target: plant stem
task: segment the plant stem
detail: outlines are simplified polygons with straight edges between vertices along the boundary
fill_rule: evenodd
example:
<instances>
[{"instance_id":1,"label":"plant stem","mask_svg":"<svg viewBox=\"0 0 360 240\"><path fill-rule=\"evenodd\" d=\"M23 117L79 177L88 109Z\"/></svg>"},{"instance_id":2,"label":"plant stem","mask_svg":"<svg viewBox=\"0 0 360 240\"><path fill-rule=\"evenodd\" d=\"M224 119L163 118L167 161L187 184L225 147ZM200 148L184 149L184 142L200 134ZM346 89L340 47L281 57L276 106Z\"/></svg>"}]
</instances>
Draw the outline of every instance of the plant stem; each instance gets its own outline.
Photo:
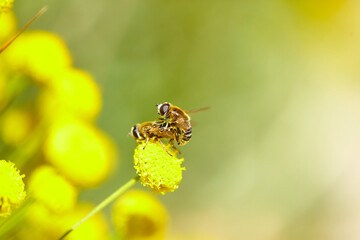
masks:
<instances>
[{"instance_id":1,"label":"plant stem","mask_svg":"<svg viewBox=\"0 0 360 240\"><path fill-rule=\"evenodd\" d=\"M138 176L136 176L126 183L119 188L113 193L105 199L99 204L90 212L82 219L74 225L73 225L71 229L70 229L62 235L59 239L60 240L64 239L65 237L87 220L101 210L111 202L121 195L123 193L126 191L139 181L140 177Z\"/></svg>"},{"instance_id":2,"label":"plant stem","mask_svg":"<svg viewBox=\"0 0 360 240\"><path fill-rule=\"evenodd\" d=\"M38 13L23 27L6 43L0 48L0 53L2 53L17 37L22 33L38 18L44 13L47 11L47 6L45 6L41 9L40 9Z\"/></svg>"},{"instance_id":3,"label":"plant stem","mask_svg":"<svg viewBox=\"0 0 360 240\"><path fill-rule=\"evenodd\" d=\"M27 162L33 158L36 154L40 148L42 143L44 140L45 136L46 128L49 124L48 123L48 119L42 119L33 130L30 134L23 142L20 146L7 156L7 159L15 163L18 168L23 170L23 169Z\"/></svg>"},{"instance_id":4,"label":"plant stem","mask_svg":"<svg viewBox=\"0 0 360 240\"><path fill-rule=\"evenodd\" d=\"M6 88L3 94L3 99L1 104L0 102L0 116L6 112L8 108L10 108L13 104L25 91L29 86L30 85L30 81L22 76L23 75L16 75L16 76L8 80Z\"/></svg>"}]
</instances>

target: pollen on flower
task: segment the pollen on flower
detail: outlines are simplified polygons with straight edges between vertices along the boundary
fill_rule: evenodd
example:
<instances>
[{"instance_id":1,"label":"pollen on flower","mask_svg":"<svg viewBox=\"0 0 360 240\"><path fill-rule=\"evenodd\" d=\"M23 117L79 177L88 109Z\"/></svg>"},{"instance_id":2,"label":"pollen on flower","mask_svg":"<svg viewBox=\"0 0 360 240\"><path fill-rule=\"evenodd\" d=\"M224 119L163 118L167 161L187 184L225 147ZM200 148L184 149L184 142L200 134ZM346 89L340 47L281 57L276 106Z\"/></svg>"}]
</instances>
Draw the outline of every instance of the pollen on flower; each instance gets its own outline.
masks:
<instances>
[{"instance_id":1,"label":"pollen on flower","mask_svg":"<svg viewBox=\"0 0 360 240\"><path fill-rule=\"evenodd\" d=\"M113 206L112 217L116 230L124 239L135 240L153 240L163 239L166 227L168 216L167 212L162 203L149 193L139 190L134 190L125 194L116 200Z\"/></svg>"},{"instance_id":2,"label":"pollen on flower","mask_svg":"<svg viewBox=\"0 0 360 240\"><path fill-rule=\"evenodd\" d=\"M77 196L77 191L75 187L69 182L57 173L55 169L49 166L41 166L34 171L31 176L29 182L29 191L34 199L46 206L50 209L55 212L63 212L73 208L76 202Z\"/></svg>"},{"instance_id":3,"label":"pollen on flower","mask_svg":"<svg viewBox=\"0 0 360 240\"><path fill-rule=\"evenodd\" d=\"M141 143L136 147L134 155L134 160L135 168L138 174L143 185L153 190L153 192L164 194L167 192L172 192L177 189L182 179L182 171L186 169L180 165L184 159L178 159L175 152L171 149L170 144L166 145L165 146L167 150L172 156L167 153L159 142L148 142L147 144Z\"/></svg>"},{"instance_id":4,"label":"pollen on flower","mask_svg":"<svg viewBox=\"0 0 360 240\"><path fill-rule=\"evenodd\" d=\"M22 203L25 198L26 194L24 190L24 185L23 181L24 175L20 175L19 169L16 169L15 164L4 160L0 160L0 216L6 216L10 215L12 210L18 207Z\"/></svg>"}]
</instances>

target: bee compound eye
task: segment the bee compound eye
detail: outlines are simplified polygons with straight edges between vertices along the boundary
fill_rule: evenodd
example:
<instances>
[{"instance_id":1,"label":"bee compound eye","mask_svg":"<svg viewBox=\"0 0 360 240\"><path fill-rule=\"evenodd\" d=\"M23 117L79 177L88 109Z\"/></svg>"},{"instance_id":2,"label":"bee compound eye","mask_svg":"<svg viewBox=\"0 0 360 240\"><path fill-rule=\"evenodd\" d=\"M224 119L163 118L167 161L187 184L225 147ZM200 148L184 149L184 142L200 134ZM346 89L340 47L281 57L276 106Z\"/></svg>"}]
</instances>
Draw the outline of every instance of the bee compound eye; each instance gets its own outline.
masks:
<instances>
[{"instance_id":1,"label":"bee compound eye","mask_svg":"<svg viewBox=\"0 0 360 240\"><path fill-rule=\"evenodd\" d=\"M139 136L138 126L136 125L135 124L132 128L132 132L131 130L132 136L136 139L137 139L141 136Z\"/></svg>"},{"instance_id":2,"label":"bee compound eye","mask_svg":"<svg viewBox=\"0 0 360 240\"><path fill-rule=\"evenodd\" d=\"M164 116L168 111L170 107L170 104L169 103L165 103L160 105L159 104L158 111L161 116Z\"/></svg>"}]
</instances>

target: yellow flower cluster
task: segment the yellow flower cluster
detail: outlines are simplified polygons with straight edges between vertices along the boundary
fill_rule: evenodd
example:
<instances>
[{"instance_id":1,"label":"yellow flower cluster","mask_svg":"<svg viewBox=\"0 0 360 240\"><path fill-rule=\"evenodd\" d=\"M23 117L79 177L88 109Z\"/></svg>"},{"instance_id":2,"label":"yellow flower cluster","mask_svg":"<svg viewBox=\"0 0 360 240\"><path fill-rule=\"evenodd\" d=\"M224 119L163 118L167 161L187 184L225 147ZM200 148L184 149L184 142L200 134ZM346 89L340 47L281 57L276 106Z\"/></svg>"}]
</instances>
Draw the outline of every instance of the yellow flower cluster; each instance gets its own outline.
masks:
<instances>
[{"instance_id":1,"label":"yellow flower cluster","mask_svg":"<svg viewBox=\"0 0 360 240\"><path fill-rule=\"evenodd\" d=\"M11 214L12 210L20 206L25 198L26 194L24 189L25 187L23 181L24 175L20 175L19 169L16 169L15 164L4 160L0 160L0 216L7 216Z\"/></svg>"},{"instance_id":2,"label":"yellow flower cluster","mask_svg":"<svg viewBox=\"0 0 360 240\"><path fill-rule=\"evenodd\" d=\"M167 150L172 156L167 153L159 142L149 142L147 143L141 143L136 147L134 157L134 161L135 167L143 185L153 190L154 192L164 194L167 192L171 192L177 189L182 179L182 171L186 169L180 166L184 159L178 159L175 152L172 149L170 144L165 146Z\"/></svg>"},{"instance_id":3,"label":"yellow flower cluster","mask_svg":"<svg viewBox=\"0 0 360 240\"><path fill-rule=\"evenodd\" d=\"M73 67L71 55L62 38L54 33L36 30L25 32L9 47L0 56L0 143L5 145L0 147L0 156L4 153L8 154L18 167L28 175L28 194L33 202L22 209L29 210L24 214L13 214L16 223L18 216L25 216L25 220L18 225L15 236L21 239L58 239L75 223L80 220L94 208L90 204L77 202L79 192L83 189L97 186L109 176L114 167L118 152L112 140L94 124L102 107L102 98L100 89L91 75L87 72ZM150 194L142 191L132 191L118 199L113 208L113 218L117 232L126 239L134 240L147 239L164 239L167 220L167 213L162 204ZM182 179L182 172L185 168L181 166L183 159L179 159L169 143L166 147L166 152L160 142L139 142L135 150L134 163L138 175L129 182L134 185L140 179L142 183L156 193L164 194L176 190ZM22 180L24 176L15 168L13 163L0 160L0 216L9 216L12 210L19 206L25 200L25 186ZM107 239L110 234L105 217L98 213L76 229L66 239ZM0 45L13 36L17 28L16 17L9 11L0 15ZM1 11L9 10L13 1L0 1ZM103 207L111 201L104 201ZM0 228L0 238L3 236ZM21 99L22 94L27 98Z\"/></svg>"},{"instance_id":4,"label":"yellow flower cluster","mask_svg":"<svg viewBox=\"0 0 360 240\"><path fill-rule=\"evenodd\" d=\"M79 191L84 188L95 187L104 181L110 174L118 154L116 146L110 138L94 124L102 108L102 95L99 87L92 76L87 72L73 67L71 55L63 39L56 34L46 31L33 30L22 33L0 56L0 156L6 154L21 170L26 172L28 181L26 185L29 197L34 203L28 206L27 214L19 214L26 219L17 226L18 230L16 234L19 239L57 239L73 224L87 214L94 206L77 203ZM0 164L0 216L9 216L11 211L20 205L25 197L23 178L13 164L2 160ZM106 239L109 234L108 225L103 216L98 214L73 233L68 239ZM15 16L11 11L3 12L11 7L12 1L0 1L0 47L17 32L17 24ZM18 214L9 217L18 221ZM0 239L3 233L0 228Z\"/></svg>"},{"instance_id":5,"label":"yellow flower cluster","mask_svg":"<svg viewBox=\"0 0 360 240\"><path fill-rule=\"evenodd\" d=\"M144 191L135 190L127 193L117 199L113 206L113 219L115 227L119 235L129 240L159 240L164 238L165 231L168 215L166 210L160 202L152 195Z\"/></svg>"}]
</instances>

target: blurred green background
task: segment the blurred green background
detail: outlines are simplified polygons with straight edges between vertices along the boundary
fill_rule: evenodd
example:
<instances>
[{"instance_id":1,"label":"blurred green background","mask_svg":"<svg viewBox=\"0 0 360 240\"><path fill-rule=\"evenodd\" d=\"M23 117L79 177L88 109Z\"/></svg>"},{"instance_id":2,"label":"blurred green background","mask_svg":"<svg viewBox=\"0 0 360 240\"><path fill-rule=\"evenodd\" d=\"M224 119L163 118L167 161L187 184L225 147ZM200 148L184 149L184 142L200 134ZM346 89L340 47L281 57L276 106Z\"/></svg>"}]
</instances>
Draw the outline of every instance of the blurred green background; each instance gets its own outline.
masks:
<instances>
[{"instance_id":1,"label":"blurred green background","mask_svg":"<svg viewBox=\"0 0 360 240\"><path fill-rule=\"evenodd\" d=\"M360 176L359 172L360 138L360 2L355 0L276 0L236 1L204 0L194 1L150 0L88 1L72 0L52 1L38 0L34 1L16 0L14 10L22 27L44 4L50 8L31 28L47 30L57 33L65 40L73 56L75 67L84 69L93 74L102 89L104 104L97 124L117 142L121 156L116 171L98 188L85 190L79 198L97 203L135 174L132 157L135 141L127 135L132 125L157 118L155 104L168 101L186 110L209 106L211 110L192 114L193 137L188 145L180 147L186 168L180 188L174 192L159 197L171 213L171 224L168 235L186 239L245 239L249 240L288 239L360 239L360 233ZM110 207L104 211L110 214Z\"/></svg>"}]
</instances>

